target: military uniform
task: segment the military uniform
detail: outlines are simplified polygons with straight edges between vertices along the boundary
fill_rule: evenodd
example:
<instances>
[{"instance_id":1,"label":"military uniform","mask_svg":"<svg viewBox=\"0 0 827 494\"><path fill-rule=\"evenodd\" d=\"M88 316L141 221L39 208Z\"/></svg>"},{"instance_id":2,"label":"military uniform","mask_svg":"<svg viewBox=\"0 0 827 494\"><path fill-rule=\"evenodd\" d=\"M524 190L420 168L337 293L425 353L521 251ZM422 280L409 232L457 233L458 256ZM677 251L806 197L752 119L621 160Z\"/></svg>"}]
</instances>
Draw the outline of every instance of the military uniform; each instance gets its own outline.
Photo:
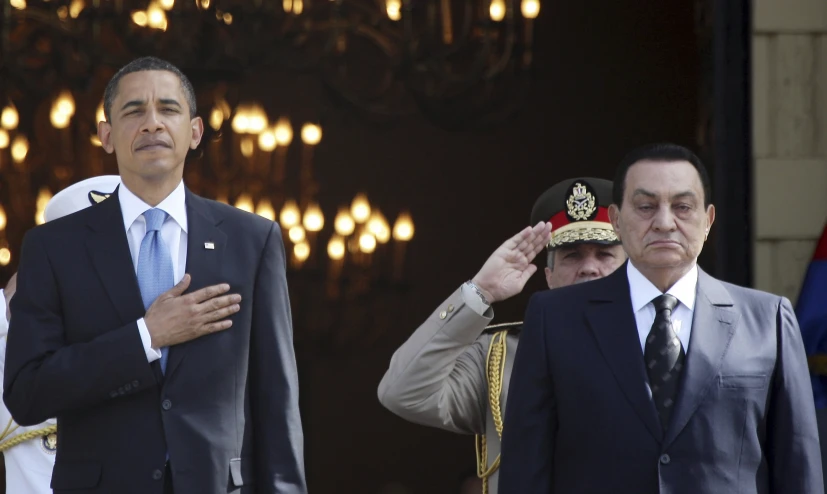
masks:
<instances>
[{"instance_id":1,"label":"military uniform","mask_svg":"<svg viewBox=\"0 0 827 494\"><path fill-rule=\"evenodd\" d=\"M54 418L37 425L25 427L16 424L4 404L0 401L0 427L3 431L0 435L0 450L3 454L6 474L6 492L10 494L49 494L53 492L50 486L58 444L57 422ZM120 182L119 176L102 176L86 180L73 185L54 196L45 209L44 216L46 221L51 221L57 218L77 211L107 198ZM0 392L2 392L3 376L2 372L5 367L7 326L4 292L0 289Z\"/></svg>"},{"instance_id":2,"label":"military uniform","mask_svg":"<svg viewBox=\"0 0 827 494\"><path fill-rule=\"evenodd\" d=\"M378 389L379 401L389 410L408 421L453 432L476 435L478 474L483 480L483 492L496 493L502 427L511 372L519 340L520 322L490 325L494 312L473 284L468 281L446 299L394 354ZM563 181L546 191L535 203L531 216L531 224L551 220L552 229L549 249L581 243L620 244L608 220L608 206L611 202L611 182L602 179L582 178Z\"/></svg>"},{"instance_id":3,"label":"military uniform","mask_svg":"<svg viewBox=\"0 0 827 494\"><path fill-rule=\"evenodd\" d=\"M6 476L6 493L51 494L50 481L55 457L57 440L56 429L56 420L52 419L38 425L27 427L17 425L4 405L0 403L0 428L4 431L0 435L0 450L4 456ZM0 392L2 388L2 369L5 363L6 341L8 326L6 319L5 300L0 289L0 351Z\"/></svg>"}]
</instances>

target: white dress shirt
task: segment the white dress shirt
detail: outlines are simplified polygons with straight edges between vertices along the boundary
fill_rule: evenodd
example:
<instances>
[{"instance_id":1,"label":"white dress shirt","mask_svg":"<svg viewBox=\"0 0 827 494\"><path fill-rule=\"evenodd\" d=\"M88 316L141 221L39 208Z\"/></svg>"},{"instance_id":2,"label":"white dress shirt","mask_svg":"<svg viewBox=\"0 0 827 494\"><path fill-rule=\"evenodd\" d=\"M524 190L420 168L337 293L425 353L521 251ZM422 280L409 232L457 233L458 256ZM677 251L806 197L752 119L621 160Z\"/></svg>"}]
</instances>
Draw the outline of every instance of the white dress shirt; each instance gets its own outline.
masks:
<instances>
[{"instance_id":1,"label":"white dress shirt","mask_svg":"<svg viewBox=\"0 0 827 494\"><path fill-rule=\"evenodd\" d=\"M163 224L160 232L163 240L170 250L175 285L183 278L186 266L187 246L187 233L188 227L185 202L185 189L182 180L174 191L155 207L166 212L168 216ZM140 247L146 232L146 221L143 215L145 211L152 208L128 189L122 182L118 194L131 255L136 275L137 270ZM149 362L156 360L161 357L161 352L151 346L151 339L145 322L142 317L137 323L142 342Z\"/></svg>"},{"instance_id":2,"label":"white dress shirt","mask_svg":"<svg viewBox=\"0 0 827 494\"><path fill-rule=\"evenodd\" d=\"M629 261L627 265L627 273L629 284L633 311L635 315L641 348L645 353L645 341L650 331L656 315L655 307L652 301L663 293L657 288ZM698 266L693 264L693 268L665 292L676 297L679 303L672 312L671 319L673 327L681 343L685 353L688 353L689 344L695 304L698 275Z\"/></svg>"}]
</instances>

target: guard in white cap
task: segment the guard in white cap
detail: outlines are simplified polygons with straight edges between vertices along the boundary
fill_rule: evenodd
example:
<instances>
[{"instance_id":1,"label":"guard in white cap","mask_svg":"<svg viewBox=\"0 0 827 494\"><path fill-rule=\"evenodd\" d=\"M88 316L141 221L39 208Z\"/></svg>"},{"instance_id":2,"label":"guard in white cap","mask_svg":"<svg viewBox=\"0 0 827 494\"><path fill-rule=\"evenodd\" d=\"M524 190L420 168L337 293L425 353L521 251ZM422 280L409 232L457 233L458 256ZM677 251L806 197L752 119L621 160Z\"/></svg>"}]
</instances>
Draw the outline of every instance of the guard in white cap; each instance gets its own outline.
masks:
<instances>
[{"instance_id":1,"label":"guard in white cap","mask_svg":"<svg viewBox=\"0 0 827 494\"><path fill-rule=\"evenodd\" d=\"M54 418L37 425L25 427L16 424L4 404L0 400L0 451L4 456L6 476L6 493L52 494L50 484L57 446L57 424ZM68 215L105 200L116 189L120 182L120 176L99 176L78 182L55 195L46 206L44 216L47 222ZM2 371L5 367L6 339L10 317L8 303L14 294L16 282L16 272L11 278L5 288L0 290L3 295L0 299L0 394L2 391Z\"/></svg>"},{"instance_id":2,"label":"guard in white cap","mask_svg":"<svg viewBox=\"0 0 827 494\"><path fill-rule=\"evenodd\" d=\"M48 202L44 212L44 220L48 222L73 213L100 202L107 198L113 193L120 183L120 177L116 175L104 175L90 178L76 183L59 192Z\"/></svg>"}]
</instances>

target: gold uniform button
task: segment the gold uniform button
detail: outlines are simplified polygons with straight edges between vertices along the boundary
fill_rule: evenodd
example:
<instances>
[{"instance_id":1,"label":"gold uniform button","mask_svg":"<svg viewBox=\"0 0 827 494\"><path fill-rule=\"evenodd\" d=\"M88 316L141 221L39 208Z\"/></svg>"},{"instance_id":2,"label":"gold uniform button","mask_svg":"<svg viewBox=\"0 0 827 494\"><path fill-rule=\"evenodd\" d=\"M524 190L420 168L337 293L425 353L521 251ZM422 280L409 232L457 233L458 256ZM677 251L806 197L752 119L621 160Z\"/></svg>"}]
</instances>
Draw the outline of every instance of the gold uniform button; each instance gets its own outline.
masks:
<instances>
[{"instance_id":1,"label":"gold uniform button","mask_svg":"<svg viewBox=\"0 0 827 494\"><path fill-rule=\"evenodd\" d=\"M449 313L453 312L454 308L454 306L453 305L449 305L447 308L447 310Z\"/></svg>"},{"instance_id":2,"label":"gold uniform button","mask_svg":"<svg viewBox=\"0 0 827 494\"><path fill-rule=\"evenodd\" d=\"M445 319L447 316L447 312L445 311L441 311L439 315L440 319Z\"/></svg>"}]
</instances>

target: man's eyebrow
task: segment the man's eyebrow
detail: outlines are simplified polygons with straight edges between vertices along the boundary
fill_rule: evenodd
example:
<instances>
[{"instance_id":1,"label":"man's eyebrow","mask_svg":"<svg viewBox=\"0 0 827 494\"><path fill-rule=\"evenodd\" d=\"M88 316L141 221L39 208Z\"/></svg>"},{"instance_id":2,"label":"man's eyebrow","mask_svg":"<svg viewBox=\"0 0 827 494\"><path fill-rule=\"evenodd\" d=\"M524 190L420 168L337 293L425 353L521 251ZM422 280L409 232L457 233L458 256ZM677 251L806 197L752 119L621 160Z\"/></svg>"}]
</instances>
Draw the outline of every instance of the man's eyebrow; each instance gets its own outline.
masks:
<instances>
[{"instance_id":1,"label":"man's eyebrow","mask_svg":"<svg viewBox=\"0 0 827 494\"><path fill-rule=\"evenodd\" d=\"M146 105L146 100L133 100L124 104L121 111L134 107L141 107ZM182 105L175 99L167 98L162 98L158 100L162 105L175 106L181 109Z\"/></svg>"},{"instance_id":2,"label":"man's eyebrow","mask_svg":"<svg viewBox=\"0 0 827 494\"><path fill-rule=\"evenodd\" d=\"M142 100L131 100L133 101L129 101L122 106L121 111L125 110L132 107L139 107L143 106L147 103L146 102Z\"/></svg>"},{"instance_id":3,"label":"man's eyebrow","mask_svg":"<svg viewBox=\"0 0 827 494\"><path fill-rule=\"evenodd\" d=\"M633 192L633 196L641 195L652 198L658 197L655 193L642 188L638 188Z\"/></svg>"},{"instance_id":4,"label":"man's eyebrow","mask_svg":"<svg viewBox=\"0 0 827 494\"><path fill-rule=\"evenodd\" d=\"M685 198L694 198L698 196L694 191L690 190L686 190L672 195L670 199L673 200ZM651 198L655 198L658 196L655 193L642 188L638 188L633 192L633 196L642 195Z\"/></svg>"},{"instance_id":5,"label":"man's eyebrow","mask_svg":"<svg viewBox=\"0 0 827 494\"><path fill-rule=\"evenodd\" d=\"M689 198L693 198L697 197L697 195L694 191L688 190L673 195L672 200L678 199Z\"/></svg>"}]
</instances>

